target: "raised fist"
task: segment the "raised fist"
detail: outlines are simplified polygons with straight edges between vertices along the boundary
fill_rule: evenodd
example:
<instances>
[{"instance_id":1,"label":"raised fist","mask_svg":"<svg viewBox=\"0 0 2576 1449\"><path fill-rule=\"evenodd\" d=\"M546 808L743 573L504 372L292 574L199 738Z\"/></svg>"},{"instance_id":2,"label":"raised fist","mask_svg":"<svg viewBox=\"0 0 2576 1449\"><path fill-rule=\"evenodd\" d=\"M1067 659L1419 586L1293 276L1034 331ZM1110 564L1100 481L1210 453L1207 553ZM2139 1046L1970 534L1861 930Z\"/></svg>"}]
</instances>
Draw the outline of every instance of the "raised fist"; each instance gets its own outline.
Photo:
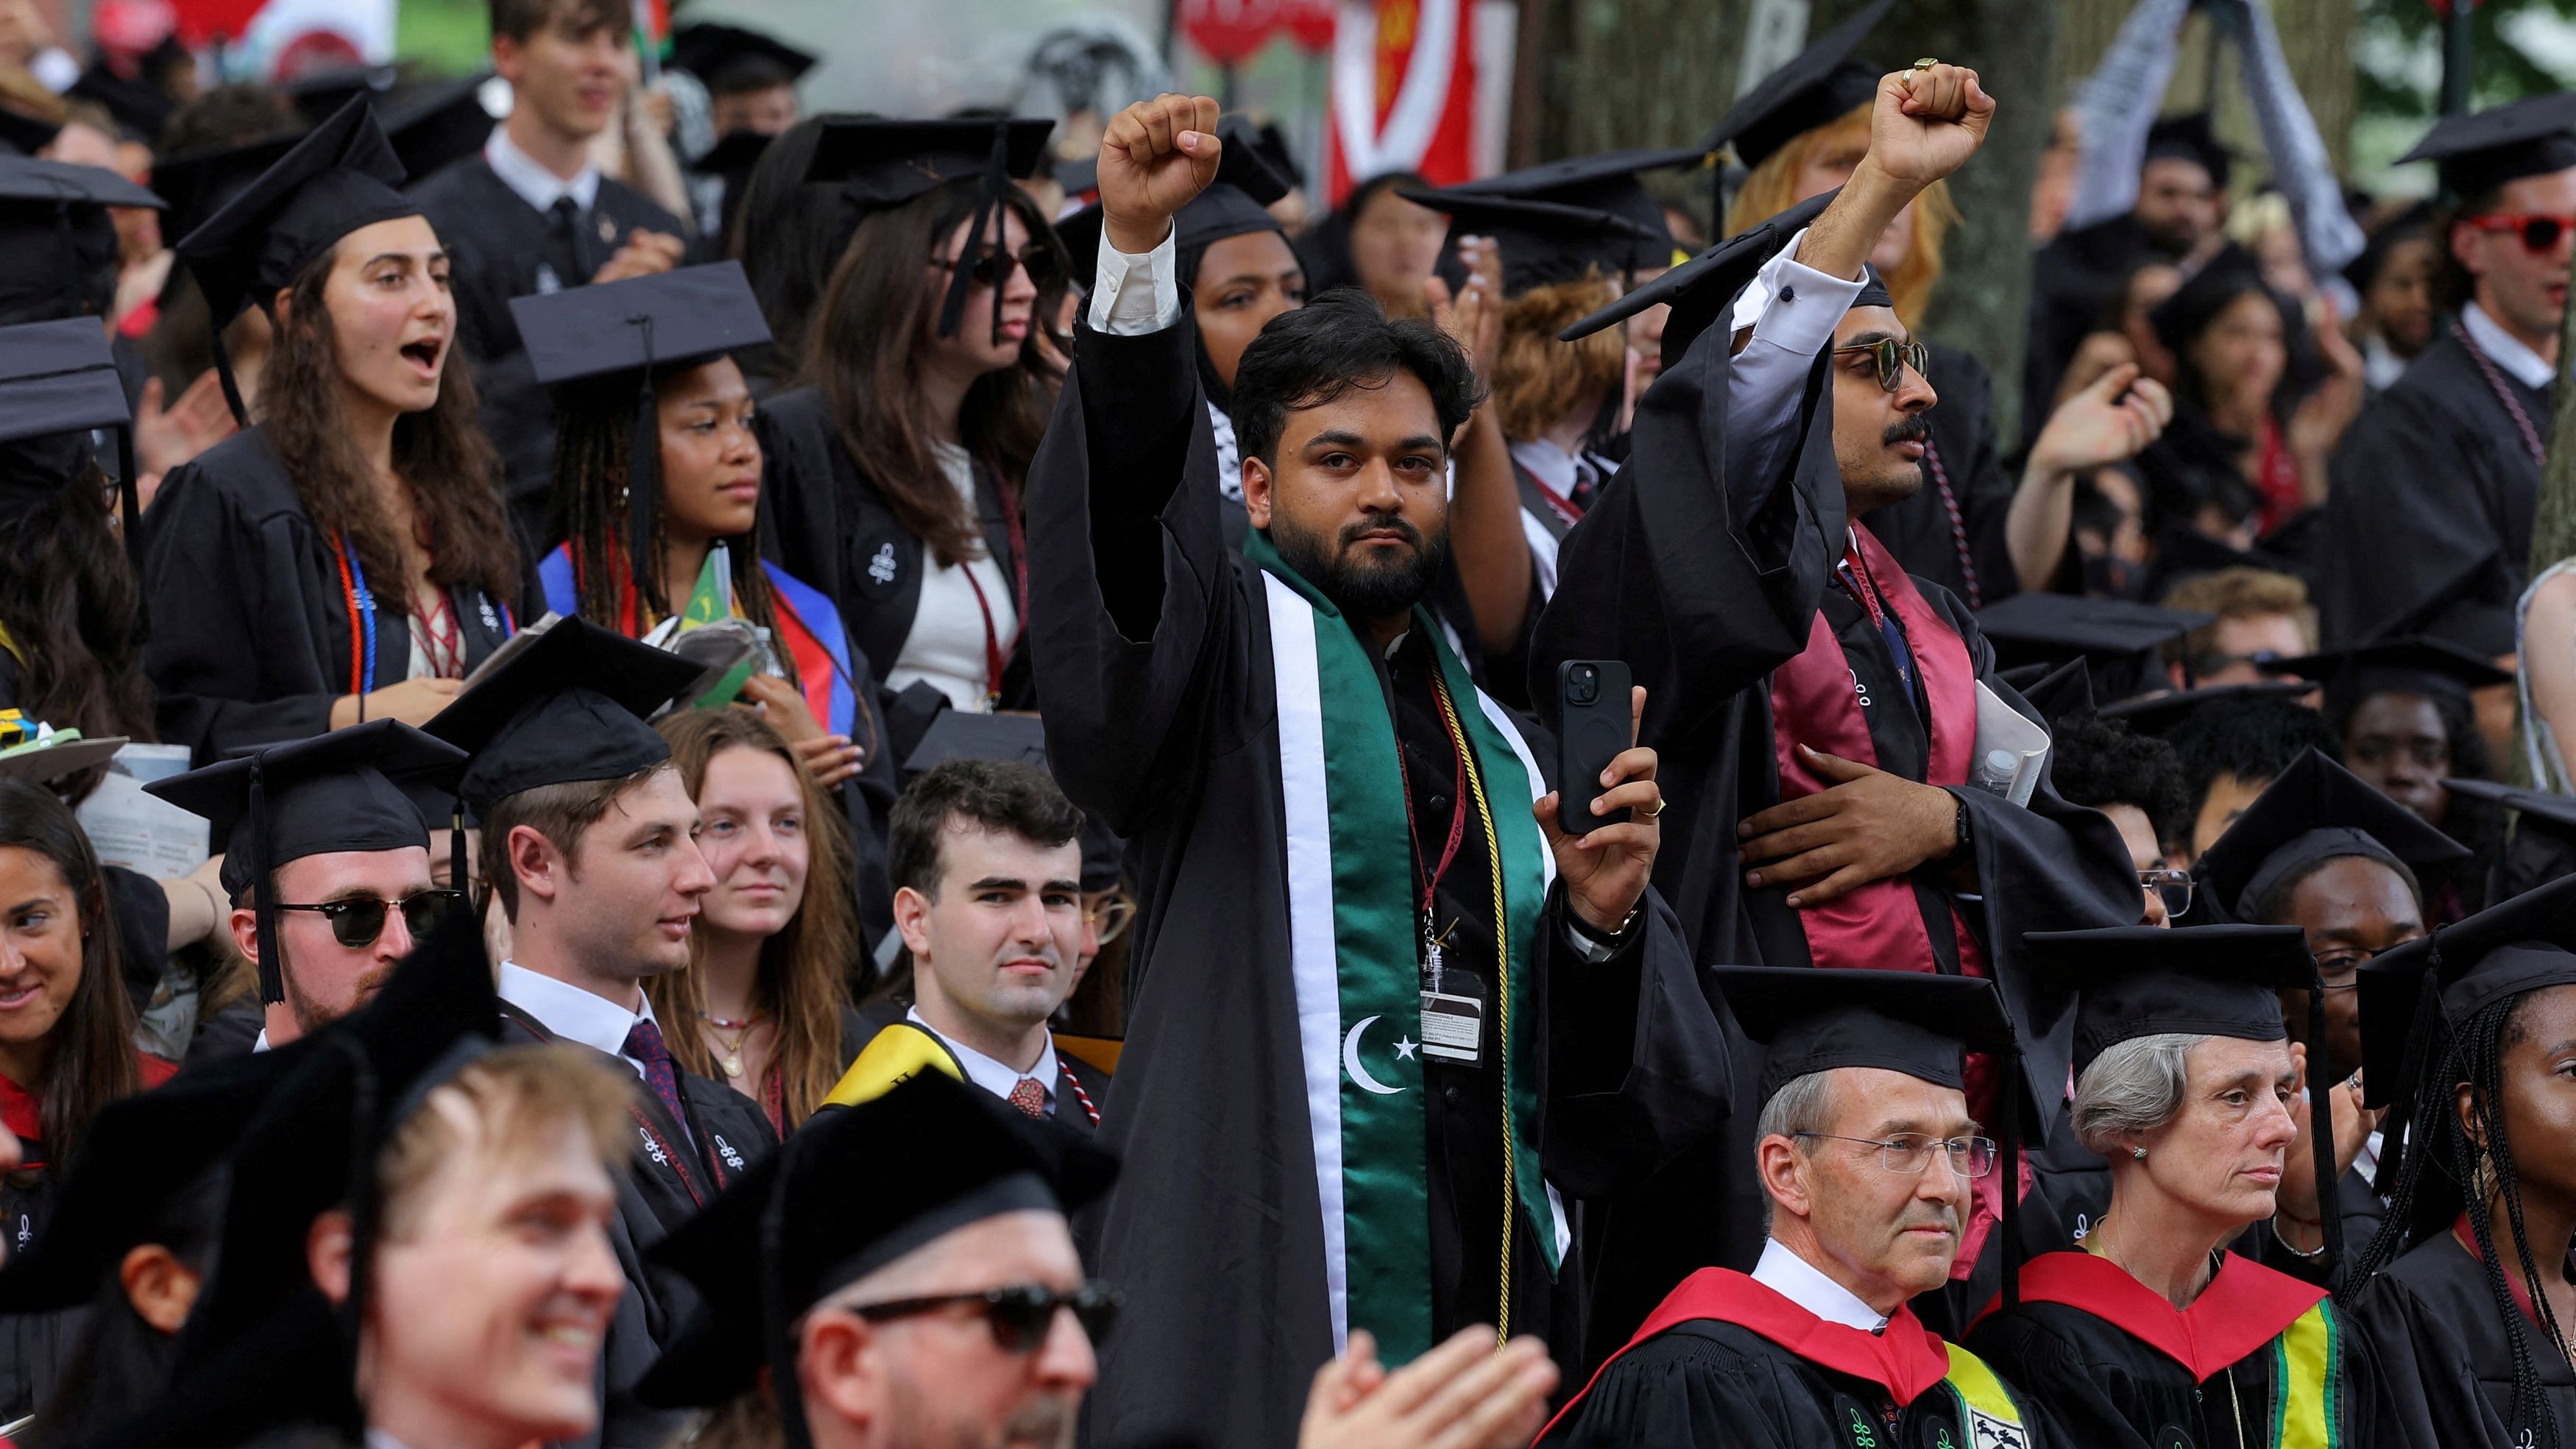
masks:
<instances>
[{"instance_id":1,"label":"raised fist","mask_svg":"<svg viewBox=\"0 0 2576 1449\"><path fill-rule=\"evenodd\" d=\"M1958 171L1980 147L1991 125L1996 103L1982 90L1976 71L1938 63L1928 69L1900 71L1881 77L1873 109L1870 146L1865 160L1892 180L1918 191Z\"/></svg>"},{"instance_id":2,"label":"raised fist","mask_svg":"<svg viewBox=\"0 0 2576 1449\"><path fill-rule=\"evenodd\" d=\"M1115 250L1133 255L1151 251L1168 232L1171 216L1210 185L1217 171L1221 145L1215 131L1221 110L1214 98L1166 94L1125 107L1105 127L1098 162L1098 183L1105 241Z\"/></svg>"}]
</instances>

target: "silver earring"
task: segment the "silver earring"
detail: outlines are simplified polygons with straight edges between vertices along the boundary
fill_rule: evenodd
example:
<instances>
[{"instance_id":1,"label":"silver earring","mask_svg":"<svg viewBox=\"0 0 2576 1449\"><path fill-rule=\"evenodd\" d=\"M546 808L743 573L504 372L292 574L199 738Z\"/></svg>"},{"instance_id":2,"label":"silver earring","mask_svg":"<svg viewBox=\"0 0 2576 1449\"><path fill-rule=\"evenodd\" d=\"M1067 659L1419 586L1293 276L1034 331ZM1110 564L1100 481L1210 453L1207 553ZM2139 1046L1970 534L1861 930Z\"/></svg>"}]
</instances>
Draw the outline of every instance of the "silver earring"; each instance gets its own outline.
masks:
<instances>
[{"instance_id":1,"label":"silver earring","mask_svg":"<svg viewBox=\"0 0 2576 1449\"><path fill-rule=\"evenodd\" d=\"M2142 1147L2132 1147L2131 1154L2134 1160L2144 1160L2148 1155L2147 1150Z\"/></svg>"}]
</instances>

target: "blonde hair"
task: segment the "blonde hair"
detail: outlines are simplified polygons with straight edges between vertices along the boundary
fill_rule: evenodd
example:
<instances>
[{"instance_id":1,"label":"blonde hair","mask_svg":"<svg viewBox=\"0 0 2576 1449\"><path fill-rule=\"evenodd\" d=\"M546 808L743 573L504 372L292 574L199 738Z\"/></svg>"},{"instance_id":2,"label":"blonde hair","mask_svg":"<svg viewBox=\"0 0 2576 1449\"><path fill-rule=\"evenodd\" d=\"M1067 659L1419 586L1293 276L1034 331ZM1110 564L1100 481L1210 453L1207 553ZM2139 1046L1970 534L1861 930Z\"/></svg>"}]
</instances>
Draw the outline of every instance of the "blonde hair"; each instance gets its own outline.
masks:
<instances>
[{"instance_id":1,"label":"blonde hair","mask_svg":"<svg viewBox=\"0 0 2576 1449\"><path fill-rule=\"evenodd\" d=\"M385 1239L399 1239L413 1226L424 1202L423 1188L442 1168L470 1155L489 1161L538 1156L551 1149L546 1133L568 1121L582 1129L601 1162L613 1171L622 1167L629 1156L628 1115L633 1086L614 1068L579 1048L558 1043L504 1046L474 1060L438 1088L397 1129L377 1160Z\"/></svg>"},{"instance_id":2,"label":"blonde hair","mask_svg":"<svg viewBox=\"0 0 2576 1449\"><path fill-rule=\"evenodd\" d=\"M1836 151L1860 155L1868 145L1871 106L1865 103L1830 123L1798 135L1752 170L1727 212L1727 233L1737 235L1783 212L1801 200L1796 187L1801 175L1817 157ZM1894 302L1894 309L1909 329L1918 329L1944 271L1942 251L1948 232L1961 218L1944 181L1936 181L1919 195L1912 208L1911 239L1905 260L1882 278Z\"/></svg>"},{"instance_id":3,"label":"blonde hair","mask_svg":"<svg viewBox=\"0 0 2576 1449\"><path fill-rule=\"evenodd\" d=\"M1605 328L1570 344L1558 341L1558 332L1617 298L1617 284L1594 270L1579 278L1532 287L1504 304L1501 335L1492 370L1492 395L1504 433L1516 441L1541 437L1583 408L1598 405L1623 376L1626 346L1621 329Z\"/></svg>"},{"instance_id":4,"label":"blonde hair","mask_svg":"<svg viewBox=\"0 0 2576 1449\"><path fill-rule=\"evenodd\" d=\"M2169 641L2164 649L2168 663L2211 651L2221 621L2275 614L2289 615L2295 622L2307 649L2318 647L2318 616L2304 581L2294 575L2250 566L2233 566L2184 579L2168 591L2161 603L2165 608L2218 615L2218 620L2190 632L2178 641Z\"/></svg>"}]
</instances>

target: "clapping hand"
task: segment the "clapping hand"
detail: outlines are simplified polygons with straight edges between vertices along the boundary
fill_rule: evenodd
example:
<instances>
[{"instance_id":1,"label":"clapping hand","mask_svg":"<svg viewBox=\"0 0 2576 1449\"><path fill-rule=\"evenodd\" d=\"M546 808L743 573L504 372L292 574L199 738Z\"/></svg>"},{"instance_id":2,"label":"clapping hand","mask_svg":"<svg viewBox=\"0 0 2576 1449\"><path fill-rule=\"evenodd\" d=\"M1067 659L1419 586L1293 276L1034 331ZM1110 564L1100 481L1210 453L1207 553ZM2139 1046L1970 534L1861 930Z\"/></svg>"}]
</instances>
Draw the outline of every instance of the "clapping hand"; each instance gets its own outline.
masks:
<instances>
[{"instance_id":1,"label":"clapping hand","mask_svg":"<svg viewBox=\"0 0 2576 1449\"><path fill-rule=\"evenodd\" d=\"M1560 1377L1541 1340L1524 1335L1496 1348L1493 1328L1468 1327L1404 1367L1390 1372L1376 1361L1373 1338L1363 1329L1351 1332L1347 1352L1317 1372L1300 1431L1298 1449L1520 1449L1543 1427L1547 1398Z\"/></svg>"}]
</instances>

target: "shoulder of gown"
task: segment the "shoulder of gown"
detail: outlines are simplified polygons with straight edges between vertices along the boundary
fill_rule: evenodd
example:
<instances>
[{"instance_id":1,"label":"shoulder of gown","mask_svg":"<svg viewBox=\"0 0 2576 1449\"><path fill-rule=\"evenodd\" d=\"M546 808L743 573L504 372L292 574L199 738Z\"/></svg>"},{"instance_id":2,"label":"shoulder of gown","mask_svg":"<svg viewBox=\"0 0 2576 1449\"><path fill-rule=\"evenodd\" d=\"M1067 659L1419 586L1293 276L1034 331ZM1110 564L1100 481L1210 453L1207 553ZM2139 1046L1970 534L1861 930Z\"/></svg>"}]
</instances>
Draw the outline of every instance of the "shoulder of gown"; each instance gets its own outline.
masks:
<instances>
[{"instance_id":1,"label":"shoulder of gown","mask_svg":"<svg viewBox=\"0 0 2576 1449\"><path fill-rule=\"evenodd\" d=\"M286 517L310 527L309 518L289 472L261 429L256 427L231 435L172 472L154 501L154 512L146 518L146 534L173 514L163 511L175 503L181 511L215 505L249 523L259 524Z\"/></svg>"},{"instance_id":2,"label":"shoulder of gown","mask_svg":"<svg viewBox=\"0 0 2576 1449\"><path fill-rule=\"evenodd\" d=\"M1538 1442L1550 1449L1627 1449L1631 1446L1727 1449L1749 1444L1786 1444L1780 1436L1793 1427L1783 1409L1791 1400L1780 1379L1784 1354L1732 1325L1697 1319L1679 1324L1623 1352L1601 1369L1565 1422Z\"/></svg>"}]
</instances>

